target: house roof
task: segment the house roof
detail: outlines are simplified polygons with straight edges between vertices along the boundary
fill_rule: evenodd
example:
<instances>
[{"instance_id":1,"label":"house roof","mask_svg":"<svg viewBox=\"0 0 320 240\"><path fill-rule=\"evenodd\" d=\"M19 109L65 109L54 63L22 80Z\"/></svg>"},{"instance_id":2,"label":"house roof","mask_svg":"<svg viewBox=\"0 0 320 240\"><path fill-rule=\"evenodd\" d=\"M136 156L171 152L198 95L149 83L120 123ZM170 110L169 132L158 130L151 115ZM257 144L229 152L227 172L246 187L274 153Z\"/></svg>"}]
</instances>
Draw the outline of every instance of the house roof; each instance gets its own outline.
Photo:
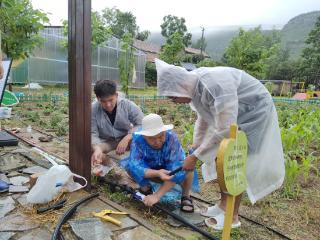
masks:
<instances>
[{"instance_id":1,"label":"house roof","mask_svg":"<svg viewBox=\"0 0 320 240\"><path fill-rule=\"evenodd\" d=\"M196 54L200 55L201 54L201 50L200 49L190 48L191 47L186 47L185 50L186 53ZM208 54L203 51L202 53L204 57L209 57Z\"/></svg>"},{"instance_id":2,"label":"house roof","mask_svg":"<svg viewBox=\"0 0 320 240\"><path fill-rule=\"evenodd\" d=\"M139 40L135 39L137 40L134 40L133 46L138 49L146 52L155 53L160 53L161 47L162 46L153 43Z\"/></svg>"}]
</instances>

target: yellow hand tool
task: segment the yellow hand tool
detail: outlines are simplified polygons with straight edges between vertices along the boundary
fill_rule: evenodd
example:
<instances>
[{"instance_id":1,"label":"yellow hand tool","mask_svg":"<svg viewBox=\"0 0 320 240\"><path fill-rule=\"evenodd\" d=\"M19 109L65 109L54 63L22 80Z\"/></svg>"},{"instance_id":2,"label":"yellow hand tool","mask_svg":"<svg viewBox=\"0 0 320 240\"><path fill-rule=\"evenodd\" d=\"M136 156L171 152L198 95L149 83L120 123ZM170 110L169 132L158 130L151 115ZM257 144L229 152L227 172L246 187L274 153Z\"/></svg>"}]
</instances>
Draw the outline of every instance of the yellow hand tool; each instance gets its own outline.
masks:
<instances>
[{"instance_id":1,"label":"yellow hand tool","mask_svg":"<svg viewBox=\"0 0 320 240\"><path fill-rule=\"evenodd\" d=\"M106 209L107 210L102 210L102 211L97 213L93 212L93 216L101 218L103 220L108 221L119 226L121 226L121 221L118 220L109 216L110 214L121 215L128 215L128 213L124 212L117 212L112 210Z\"/></svg>"}]
</instances>

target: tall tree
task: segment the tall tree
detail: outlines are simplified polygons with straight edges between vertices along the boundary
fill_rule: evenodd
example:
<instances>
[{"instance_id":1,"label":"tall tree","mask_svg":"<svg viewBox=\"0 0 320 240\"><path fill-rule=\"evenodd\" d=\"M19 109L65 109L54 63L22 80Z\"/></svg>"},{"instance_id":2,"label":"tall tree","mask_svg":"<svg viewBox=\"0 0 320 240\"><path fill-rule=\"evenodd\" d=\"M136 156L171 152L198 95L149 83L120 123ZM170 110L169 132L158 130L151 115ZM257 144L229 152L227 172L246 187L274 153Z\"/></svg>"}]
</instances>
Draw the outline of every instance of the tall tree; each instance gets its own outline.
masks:
<instances>
[{"instance_id":1,"label":"tall tree","mask_svg":"<svg viewBox=\"0 0 320 240\"><path fill-rule=\"evenodd\" d=\"M92 34L91 41L92 47L96 47L101 44L108 40L108 39L111 35L111 29L108 27L106 27L102 17L99 13L100 12L93 11L91 14L91 24ZM65 20L61 23L63 23L64 31L64 35L67 36L68 34L68 22L69 21ZM65 46L67 46L67 40L66 40L61 43Z\"/></svg>"},{"instance_id":2,"label":"tall tree","mask_svg":"<svg viewBox=\"0 0 320 240\"><path fill-rule=\"evenodd\" d=\"M120 39L127 33L131 34L133 37L143 41L147 39L150 34L150 32L148 31L144 31L140 32L139 28L136 22L136 17L130 12L123 12L118 9L114 7L112 8L106 8L102 10L102 14L105 24L110 27L113 34Z\"/></svg>"},{"instance_id":3,"label":"tall tree","mask_svg":"<svg viewBox=\"0 0 320 240\"><path fill-rule=\"evenodd\" d=\"M318 18L313 29L309 34L307 39L306 41L307 47L303 50L302 57L302 66L301 70L303 71L304 75L308 77L308 83L316 84L319 88L320 84L319 82L320 74L320 17L318 17Z\"/></svg>"},{"instance_id":4,"label":"tall tree","mask_svg":"<svg viewBox=\"0 0 320 240\"><path fill-rule=\"evenodd\" d=\"M102 10L102 15L105 21L106 25L110 27L112 32L116 37L121 38L122 38L125 33L130 33L134 37L137 29L136 18L131 12L123 12L118 9L114 7L115 8L106 8Z\"/></svg>"},{"instance_id":5,"label":"tall tree","mask_svg":"<svg viewBox=\"0 0 320 240\"><path fill-rule=\"evenodd\" d=\"M163 18L163 22L161 25L161 33L166 39L167 37L167 41L169 44L171 40L170 35L171 37L174 33L178 33L182 36L183 40L183 44L188 47L191 43L192 34L187 32L187 28L185 23L185 19L184 18L180 18L176 16L170 15L168 15Z\"/></svg>"},{"instance_id":6,"label":"tall tree","mask_svg":"<svg viewBox=\"0 0 320 240\"><path fill-rule=\"evenodd\" d=\"M39 10L33 9L31 2L28 0L0 0L0 30L3 34L2 35L1 49L6 53L6 55L15 59L28 57L27 56L31 53L35 47L39 45L43 42L43 38L39 35L39 31L44 28L44 24L49 22L46 13Z\"/></svg>"},{"instance_id":7,"label":"tall tree","mask_svg":"<svg viewBox=\"0 0 320 240\"><path fill-rule=\"evenodd\" d=\"M183 41L183 37L177 32L175 33L173 33L169 38L170 42L169 40L165 45L162 46L162 50L160 54L160 58L166 62L170 64L179 64L183 56L184 45Z\"/></svg>"},{"instance_id":8,"label":"tall tree","mask_svg":"<svg viewBox=\"0 0 320 240\"><path fill-rule=\"evenodd\" d=\"M280 45L274 37L267 37L262 34L260 27L256 27L258 28L246 31L241 28L237 37L233 38L229 45L225 51L223 58L223 62L230 66L245 70L252 75L259 78L265 78L267 70L267 64L270 58L276 54L277 54L280 48Z\"/></svg>"}]
</instances>

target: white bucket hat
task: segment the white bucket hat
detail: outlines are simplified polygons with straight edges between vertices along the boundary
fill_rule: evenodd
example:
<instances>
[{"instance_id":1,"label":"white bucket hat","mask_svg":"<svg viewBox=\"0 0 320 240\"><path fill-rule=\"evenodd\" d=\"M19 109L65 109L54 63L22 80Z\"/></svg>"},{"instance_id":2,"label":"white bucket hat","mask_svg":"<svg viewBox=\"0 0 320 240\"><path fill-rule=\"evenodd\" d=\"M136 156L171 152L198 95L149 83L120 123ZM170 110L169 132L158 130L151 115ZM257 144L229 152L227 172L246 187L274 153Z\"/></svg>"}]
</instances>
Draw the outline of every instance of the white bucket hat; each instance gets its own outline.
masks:
<instances>
[{"instance_id":1,"label":"white bucket hat","mask_svg":"<svg viewBox=\"0 0 320 240\"><path fill-rule=\"evenodd\" d=\"M159 115L155 114L149 114L142 119L142 127L141 131L137 131L135 134L147 136L154 136L164 131L170 130L173 129L173 125L172 124L166 125L164 125L162 119Z\"/></svg>"}]
</instances>

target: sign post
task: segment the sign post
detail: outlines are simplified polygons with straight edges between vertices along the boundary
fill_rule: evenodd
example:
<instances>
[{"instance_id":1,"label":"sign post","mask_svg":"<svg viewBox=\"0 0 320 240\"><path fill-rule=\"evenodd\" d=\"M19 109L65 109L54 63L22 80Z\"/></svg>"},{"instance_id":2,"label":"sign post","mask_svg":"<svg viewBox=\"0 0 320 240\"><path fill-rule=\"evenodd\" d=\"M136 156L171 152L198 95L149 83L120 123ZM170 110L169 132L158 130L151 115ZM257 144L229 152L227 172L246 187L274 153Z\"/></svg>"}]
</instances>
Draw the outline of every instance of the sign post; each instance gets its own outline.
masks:
<instances>
[{"instance_id":1,"label":"sign post","mask_svg":"<svg viewBox=\"0 0 320 240\"><path fill-rule=\"evenodd\" d=\"M231 225L232 225L234 208L235 201L235 197L239 195L246 190L247 186L246 171L247 153L248 149L247 144L247 140L246 136L244 132L238 130L238 126L235 124L230 125L230 138L223 140L220 145L217 157L217 170L219 186L223 192L228 194L227 198L227 202L225 216L224 226L222 234L222 240L226 240L230 239Z\"/></svg>"}]
</instances>

